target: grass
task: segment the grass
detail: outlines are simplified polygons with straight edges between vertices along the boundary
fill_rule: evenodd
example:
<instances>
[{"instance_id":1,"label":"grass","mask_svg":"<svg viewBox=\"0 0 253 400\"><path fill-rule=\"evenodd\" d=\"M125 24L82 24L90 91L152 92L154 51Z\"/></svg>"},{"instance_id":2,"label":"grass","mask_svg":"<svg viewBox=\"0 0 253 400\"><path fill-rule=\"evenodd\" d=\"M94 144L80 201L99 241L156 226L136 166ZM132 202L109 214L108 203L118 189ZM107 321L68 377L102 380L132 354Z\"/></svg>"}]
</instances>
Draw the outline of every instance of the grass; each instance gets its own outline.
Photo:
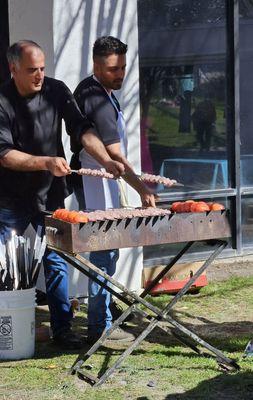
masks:
<instances>
[{"instance_id":1,"label":"grass","mask_svg":"<svg viewBox=\"0 0 253 400\"><path fill-rule=\"evenodd\" d=\"M199 356L189 348L182 346L171 336L156 328L136 350L127 358L114 375L99 388L94 388L76 377L68 374L69 368L79 353L71 351L61 353L49 342L37 343L35 358L27 360L1 362L0 400L35 400L92 399L101 400L111 398L116 400L129 399L147 400L178 399L183 400L200 399L252 399L253 384L252 380L253 366L253 357L243 358L244 348L253 335L253 277L247 278L232 278L225 282L209 284L197 294L184 296L173 310L173 315L228 356L236 359L242 369L238 373L222 373L215 360L210 357ZM101 348L87 362L93 374L110 365L126 347L121 344ZM81 334L85 334L85 309L75 318L75 327ZM149 301L160 307L164 307L172 297L165 295L157 297L149 297ZM48 310L40 308L37 312L37 323L47 324L49 319ZM146 321L136 319L132 324L131 329L136 335L145 327Z\"/></svg>"},{"instance_id":2,"label":"grass","mask_svg":"<svg viewBox=\"0 0 253 400\"><path fill-rule=\"evenodd\" d=\"M178 132L179 122L179 107L175 107L173 108L164 104L154 104L150 106L149 112L149 116L152 126L149 132L149 140L150 144L158 144L165 147L186 148L196 148L196 133L192 126L191 133L183 134ZM224 118L224 106L217 101L215 105L216 109L216 127L215 138L212 145L225 148L226 140L226 122Z\"/></svg>"}]
</instances>

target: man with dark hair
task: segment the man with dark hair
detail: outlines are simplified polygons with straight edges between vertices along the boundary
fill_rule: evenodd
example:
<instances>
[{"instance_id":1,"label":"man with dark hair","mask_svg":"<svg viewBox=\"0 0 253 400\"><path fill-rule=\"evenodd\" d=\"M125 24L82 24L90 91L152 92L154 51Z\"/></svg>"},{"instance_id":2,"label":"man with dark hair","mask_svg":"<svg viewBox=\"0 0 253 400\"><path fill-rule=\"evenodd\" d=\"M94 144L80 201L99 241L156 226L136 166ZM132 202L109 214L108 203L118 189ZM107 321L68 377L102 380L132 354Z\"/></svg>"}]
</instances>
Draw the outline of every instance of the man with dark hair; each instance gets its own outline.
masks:
<instances>
[{"instance_id":1,"label":"man with dark hair","mask_svg":"<svg viewBox=\"0 0 253 400\"><path fill-rule=\"evenodd\" d=\"M65 180L65 176L69 174L70 168L65 159L62 141L62 118L65 122L67 133L71 135L79 145L87 132L90 141L94 137L91 123L81 113L71 92L63 82L45 76L45 57L41 48L37 43L27 40L22 40L12 45L8 50L7 55L12 79L0 87L0 221L1 231L8 234L10 229L15 229L18 235L22 235L30 222L36 230L38 225L44 226L44 210L53 210L64 205L64 199L68 194ZM80 338L71 331L71 320L73 316L68 296L68 273L66 263L53 251L46 250L43 260L45 273L48 302L51 315L51 325L54 341L65 348L80 348L81 344ZM112 160L101 143L100 156L102 165L116 176L125 169L122 165Z\"/></svg>"},{"instance_id":2,"label":"man with dark hair","mask_svg":"<svg viewBox=\"0 0 253 400\"><path fill-rule=\"evenodd\" d=\"M94 75L83 80L78 86L74 93L77 102L81 110L95 127L97 134L104 144L112 159L123 164L126 173L123 177L140 195L143 206L155 206L154 196L149 190L136 176L126 157L127 151L127 141L125 129L125 124L122 111L113 91L121 88L125 74L127 45L116 38L109 36L97 39L93 48ZM101 336L104 331L110 329L112 318L110 308L111 294L90 279L89 281L88 320L88 342L93 343ZM116 181L97 178L87 176L83 176L83 180L86 209L103 209L116 208L120 207L118 185ZM114 250L91 252L90 261L99 268L112 276L115 272L119 251ZM80 152L80 160L84 168L102 169L102 164L98 161L99 149L89 146L89 134L83 137L87 147ZM133 336L119 328L110 335L110 340L133 340Z\"/></svg>"}]
</instances>

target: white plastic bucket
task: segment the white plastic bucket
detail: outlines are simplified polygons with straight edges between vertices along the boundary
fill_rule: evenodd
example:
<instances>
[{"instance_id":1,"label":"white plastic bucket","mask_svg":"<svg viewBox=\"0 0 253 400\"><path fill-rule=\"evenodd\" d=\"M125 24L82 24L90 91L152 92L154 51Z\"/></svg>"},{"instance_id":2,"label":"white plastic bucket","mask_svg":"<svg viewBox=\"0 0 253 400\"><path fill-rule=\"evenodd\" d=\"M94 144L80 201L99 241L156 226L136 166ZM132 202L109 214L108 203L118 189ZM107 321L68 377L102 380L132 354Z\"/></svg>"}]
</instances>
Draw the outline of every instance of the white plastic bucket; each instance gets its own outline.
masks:
<instances>
[{"instance_id":1,"label":"white plastic bucket","mask_svg":"<svg viewBox=\"0 0 253 400\"><path fill-rule=\"evenodd\" d=\"M0 360L13 360L29 358L33 357L35 349L35 288L30 289L9 291L0 291Z\"/></svg>"}]
</instances>

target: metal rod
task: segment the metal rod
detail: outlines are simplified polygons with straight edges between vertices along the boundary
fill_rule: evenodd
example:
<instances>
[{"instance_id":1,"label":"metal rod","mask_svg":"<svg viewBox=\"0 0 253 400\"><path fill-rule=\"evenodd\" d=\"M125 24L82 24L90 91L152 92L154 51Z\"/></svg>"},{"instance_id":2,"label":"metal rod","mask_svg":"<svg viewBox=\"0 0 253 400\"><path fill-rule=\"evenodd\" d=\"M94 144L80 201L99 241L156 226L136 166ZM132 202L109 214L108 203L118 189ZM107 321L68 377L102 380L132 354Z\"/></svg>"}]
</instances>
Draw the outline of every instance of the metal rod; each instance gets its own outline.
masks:
<instances>
[{"instance_id":1,"label":"metal rod","mask_svg":"<svg viewBox=\"0 0 253 400\"><path fill-rule=\"evenodd\" d=\"M183 295L197 278L210 264L226 245L228 243L221 241L217 241L219 246L204 264L200 268L189 281L180 292L179 295L168 304L163 311L160 310L153 306L149 303L145 302L138 296L133 293L128 292L124 286L120 287L123 292L127 294L135 300L130 306L112 326L89 350L83 357L79 356L77 360L72 367L72 373L79 372L77 373L83 374L80 370L81 366L98 348L110 335L113 330L129 315L133 307L137 308L136 304L142 303L144 305L156 314L156 316L152 318L149 325L127 350L122 354L114 365L109 369L103 375L99 380L95 382L95 386L102 384L105 380L133 350L153 329L157 325L160 323L161 319L166 320L174 326L192 339L193 339L213 353L222 360L236 368L238 367L234 360L230 359L223 355L220 351L209 344L178 322L168 315L168 312ZM79 255L76 255L68 258L77 258L82 263L110 281L114 284L113 279L98 269L92 264ZM199 351L196 347L182 338L178 339L184 342L183 343L190 346L195 351ZM117 287L121 286L116 280L115 282ZM144 296L148 293L144 291L142 294ZM190 247L191 242L184 248Z\"/></svg>"}]
</instances>

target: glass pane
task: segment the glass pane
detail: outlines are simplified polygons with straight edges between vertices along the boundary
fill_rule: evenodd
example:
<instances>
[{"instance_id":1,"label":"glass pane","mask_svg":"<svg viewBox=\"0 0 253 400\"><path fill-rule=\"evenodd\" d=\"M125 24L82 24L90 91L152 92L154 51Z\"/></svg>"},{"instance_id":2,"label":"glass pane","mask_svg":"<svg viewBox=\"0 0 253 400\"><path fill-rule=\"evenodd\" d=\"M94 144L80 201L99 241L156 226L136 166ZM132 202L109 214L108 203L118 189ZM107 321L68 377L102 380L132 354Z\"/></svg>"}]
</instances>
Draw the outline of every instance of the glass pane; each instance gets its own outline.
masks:
<instances>
[{"instance_id":1,"label":"glass pane","mask_svg":"<svg viewBox=\"0 0 253 400\"><path fill-rule=\"evenodd\" d=\"M252 247L253 241L253 198L249 196L242 198L242 237L243 247Z\"/></svg>"},{"instance_id":2,"label":"glass pane","mask_svg":"<svg viewBox=\"0 0 253 400\"><path fill-rule=\"evenodd\" d=\"M225 72L226 59L225 1L199 1L180 0L176 1L138 0L140 80L141 125L141 145L142 171L157 174L176 179L185 185L185 190L200 189L228 188L227 159L226 118L225 106L226 78ZM164 187L160 185L158 189L163 191Z\"/></svg>"},{"instance_id":3,"label":"glass pane","mask_svg":"<svg viewBox=\"0 0 253 400\"><path fill-rule=\"evenodd\" d=\"M253 26L253 5L252 1L239 1L240 15L240 29L239 33L240 63L240 128L241 150L241 180L243 186L252 186L253 184L252 164L253 160L253 137L252 133L253 125L253 114L252 110L253 94L253 82L252 78L253 62L253 50L252 46Z\"/></svg>"},{"instance_id":4,"label":"glass pane","mask_svg":"<svg viewBox=\"0 0 253 400\"><path fill-rule=\"evenodd\" d=\"M6 80L10 78L10 75L7 61L6 54L7 48L9 44L9 34L8 13L8 0L0 0L0 11L1 9L0 16L0 84L2 83Z\"/></svg>"}]
</instances>

